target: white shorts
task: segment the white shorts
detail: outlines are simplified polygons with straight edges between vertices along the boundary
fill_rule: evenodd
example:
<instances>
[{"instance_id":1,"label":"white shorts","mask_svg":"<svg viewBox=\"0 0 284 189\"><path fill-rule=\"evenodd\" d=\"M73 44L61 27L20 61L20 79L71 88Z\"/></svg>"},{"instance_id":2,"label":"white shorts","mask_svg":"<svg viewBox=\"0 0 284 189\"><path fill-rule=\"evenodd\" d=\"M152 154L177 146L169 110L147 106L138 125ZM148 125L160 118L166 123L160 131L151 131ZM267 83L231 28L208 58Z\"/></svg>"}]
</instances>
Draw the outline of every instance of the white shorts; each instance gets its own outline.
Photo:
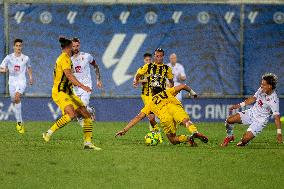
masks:
<instances>
[{"instance_id":1,"label":"white shorts","mask_svg":"<svg viewBox=\"0 0 284 189\"><path fill-rule=\"evenodd\" d=\"M89 93L83 90L84 89L80 89L78 90L74 90L74 93L81 99L85 106L88 106L89 104L90 97L91 93Z\"/></svg>"},{"instance_id":2,"label":"white shorts","mask_svg":"<svg viewBox=\"0 0 284 189\"><path fill-rule=\"evenodd\" d=\"M249 128L246 130L252 132L254 136L256 136L260 133L262 132L263 128L264 128L266 127L266 123L263 123L256 120L255 119L252 114L252 110L249 110L251 109L245 111L239 112L237 113L240 115L242 123L246 125L249 125Z\"/></svg>"},{"instance_id":3,"label":"white shorts","mask_svg":"<svg viewBox=\"0 0 284 189\"><path fill-rule=\"evenodd\" d=\"M15 95L17 92L21 94L23 94L25 90L26 86L26 83L12 83L14 84L9 84L9 90L10 96L12 99L13 101L15 96Z\"/></svg>"}]
</instances>

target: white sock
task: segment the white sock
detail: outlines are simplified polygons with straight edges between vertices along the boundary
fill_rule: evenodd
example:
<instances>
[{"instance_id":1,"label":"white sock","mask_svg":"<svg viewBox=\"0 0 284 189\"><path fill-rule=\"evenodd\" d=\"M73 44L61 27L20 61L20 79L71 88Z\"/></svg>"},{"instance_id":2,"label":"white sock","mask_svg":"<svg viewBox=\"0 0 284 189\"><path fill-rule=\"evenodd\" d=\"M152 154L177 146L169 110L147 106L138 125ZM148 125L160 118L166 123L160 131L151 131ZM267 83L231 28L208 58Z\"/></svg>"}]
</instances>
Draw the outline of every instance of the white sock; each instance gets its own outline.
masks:
<instances>
[{"instance_id":1,"label":"white sock","mask_svg":"<svg viewBox=\"0 0 284 189\"><path fill-rule=\"evenodd\" d=\"M15 102L14 108L15 106L15 111L14 114L15 112L15 117L17 122L21 122L22 124L22 119L21 106L21 102L17 104Z\"/></svg>"}]
</instances>

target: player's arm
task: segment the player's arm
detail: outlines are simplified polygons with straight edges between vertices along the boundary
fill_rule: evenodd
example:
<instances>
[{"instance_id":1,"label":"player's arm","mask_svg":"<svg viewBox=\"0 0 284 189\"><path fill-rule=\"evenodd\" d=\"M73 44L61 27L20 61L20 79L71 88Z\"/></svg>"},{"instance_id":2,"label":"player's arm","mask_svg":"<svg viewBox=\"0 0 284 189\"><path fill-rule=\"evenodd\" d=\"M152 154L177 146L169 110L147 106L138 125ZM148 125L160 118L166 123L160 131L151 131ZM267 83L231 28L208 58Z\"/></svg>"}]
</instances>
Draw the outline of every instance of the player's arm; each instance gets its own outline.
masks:
<instances>
[{"instance_id":1,"label":"player's arm","mask_svg":"<svg viewBox=\"0 0 284 189\"><path fill-rule=\"evenodd\" d=\"M8 71L7 67L8 61L7 55L2 62L0 66L0 73L4 73Z\"/></svg>"},{"instance_id":2,"label":"player's arm","mask_svg":"<svg viewBox=\"0 0 284 189\"><path fill-rule=\"evenodd\" d=\"M173 78L172 70L169 66L168 68L167 75L168 83L168 87L171 87L169 88L174 87L174 83Z\"/></svg>"},{"instance_id":3,"label":"player's arm","mask_svg":"<svg viewBox=\"0 0 284 189\"><path fill-rule=\"evenodd\" d=\"M279 115L274 115L274 118L277 131L277 141L279 144L283 143L282 136L282 131L281 126L280 115L278 114Z\"/></svg>"},{"instance_id":4,"label":"player's arm","mask_svg":"<svg viewBox=\"0 0 284 189\"><path fill-rule=\"evenodd\" d=\"M4 67L0 67L0 73L4 73L7 72L8 69Z\"/></svg>"},{"instance_id":5,"label":"player's arm","mask_svg":"<svg viewBox=\"0 0 284 189\"><path fill-rule=\"evenodd\" d=\"M174 95L178 94L181 90L184 90L190 93L190 95L194 97L195 98L197 98L197 94L196 93L192 88L185 84L181 84L174 87L174 89L175 93L174 91L175 94Z\"/></svg>"},{"instance_id":6,"label":"player's arm","mask_svg":"<svg viewBox=\"0 0 284 189\"><path fill-rule=\"evenodd\" d=\"M124 129L118 132L117 132L115 136L120 136L125 135L128 130L134 126L140 121L147 116L146 115L146 114L142 112L140 112L137 116L130 121Z\"/></svg>"},{"instance_id":7,"label":"player's arm","mask_svg":"<svg viewBox=\"0 0 284 189\"><path fill-rule=\"evenodd\" d=\"M95 60L94 59L91 63L91 66L92 64L94 68L96 73L97 86L98 88L102 88L103 86L101 79L101 76L99 67Z\"/></svg>"},{"instance_id":8,"label":"player's arm","mask_svg":"<svg viewBox=\"0 0 284 189\"><path fill-rule=\"evenodd\" d=\"M75 86L77 86L88 92L89 92L93 91L88 87L84 85L76 79L76 78L72 73L71 69L64 69L63 71L66 76L71 83Z\"/></svg>"},{"instance_id":9,"label":"player's arm","mask_svg":"<svg viewBox=\"0 0 284 189\"><path fill-rule=\"evenodd\" d=\"M230 110L238 109L245 106L252 104L256 101L256 97L254 96L252 96L246 99L246 100L238 104L232 105L230 108Z\"/></svg>"},{"instance_id":10,"label":"player's arm","mask_svg":"<svg viewBox=\"0 0 284 189\"><path fill-rule=\"evenodd\" d=\"M148 66L150 64L145 64L144 66L140 67L137 71L135 76L134 77L133 83L133 87L136 87L134 88L138 87L138 84L141 77L147 72Z\"/></svg>"}]
</instances>

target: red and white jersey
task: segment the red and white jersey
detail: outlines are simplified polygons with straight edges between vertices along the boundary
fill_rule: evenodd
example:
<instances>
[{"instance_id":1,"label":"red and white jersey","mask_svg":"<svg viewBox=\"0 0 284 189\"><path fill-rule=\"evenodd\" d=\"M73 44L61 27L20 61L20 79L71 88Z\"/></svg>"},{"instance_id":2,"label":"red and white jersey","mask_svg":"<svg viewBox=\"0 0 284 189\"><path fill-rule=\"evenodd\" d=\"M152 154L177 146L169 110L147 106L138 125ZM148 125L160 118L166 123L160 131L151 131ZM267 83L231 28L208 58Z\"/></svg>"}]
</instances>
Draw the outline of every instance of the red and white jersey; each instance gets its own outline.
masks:
<instances>
[{"instance_id":1,"label":"red and white jersey","mask_svg":"<svg viewBox=\"0 0 284 189\"><path fill-rule=\"evenodd\" d=\"M92 88L92 84L90 68L90 64L93 63L94 59L90 54L82 52L79 52L78 56L77 57L73 56L72 55L71 60L73 64L73 71L75 76L80 82L89 87ZM74 91L78 90L78 87L74 86Z\"/></svg>"},{"instance_id":2,"label":"red and white jersey","mask_svg":"<svg viewBox=\"0 0 284 189\"><path fill-rule=\"evenodd\" d=\"M23 54L22 53L19 57L15 56L15 52L11 54L7 55L2 62L0 66L2 68L7 68L9 72L9 85L17 83L26 83L26 73L27 67L31 67L31 65L29 57Z\"/></svg>"},{"instance_id":3,"label":"red and white jersey","mask_svg":"<svg viewBox=\"0 0 284 189\"><path fill-rule=\"evenodd\" d=\"M174 78L173 77L174 85L175 86L176 86L182 83L179 82L179 78L178 80L179 75L182 76L186 76L185 73L185 71L183 65L179 64L181 63L176 63L174 67L171 63L166 64L170 67L171 67Z\"/></svg>"},{"instance_id":4,"label":"red and white jersey","mask_svg":"<svg viewBox=\"0 0 284 189\"><path fill-rule=\"evenodd\" d=\"M267 94L263 92L261 88L259 88L255 94L254 97L256 97L256 102L251 109L253 114L254 119L262 123L266 123L268 122L271 115L279 115L279 99L275 91L270 95L267 95Z\"/></svg>"}]
</instances>

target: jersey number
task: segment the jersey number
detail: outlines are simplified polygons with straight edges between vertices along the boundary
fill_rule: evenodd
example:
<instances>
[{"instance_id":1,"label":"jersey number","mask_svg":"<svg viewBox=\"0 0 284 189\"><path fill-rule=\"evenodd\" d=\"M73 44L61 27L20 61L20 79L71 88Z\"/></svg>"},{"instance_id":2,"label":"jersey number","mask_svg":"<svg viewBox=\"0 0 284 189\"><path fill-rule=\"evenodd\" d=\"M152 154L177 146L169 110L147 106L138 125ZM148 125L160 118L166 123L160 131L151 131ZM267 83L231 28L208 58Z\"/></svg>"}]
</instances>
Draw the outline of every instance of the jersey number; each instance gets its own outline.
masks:
<instances>
[{"instance_id":1,"label":"jersey number","mask_svg":"<svg viewBox=\"0 0 284 189\"><path fill-rule=\"evenodd\" d=\"M160 103L162 99L167 99L168 97L165 91L162 92L158 94L153 97L153 101L156 105Z\"/></svg>"}]
</instances>

